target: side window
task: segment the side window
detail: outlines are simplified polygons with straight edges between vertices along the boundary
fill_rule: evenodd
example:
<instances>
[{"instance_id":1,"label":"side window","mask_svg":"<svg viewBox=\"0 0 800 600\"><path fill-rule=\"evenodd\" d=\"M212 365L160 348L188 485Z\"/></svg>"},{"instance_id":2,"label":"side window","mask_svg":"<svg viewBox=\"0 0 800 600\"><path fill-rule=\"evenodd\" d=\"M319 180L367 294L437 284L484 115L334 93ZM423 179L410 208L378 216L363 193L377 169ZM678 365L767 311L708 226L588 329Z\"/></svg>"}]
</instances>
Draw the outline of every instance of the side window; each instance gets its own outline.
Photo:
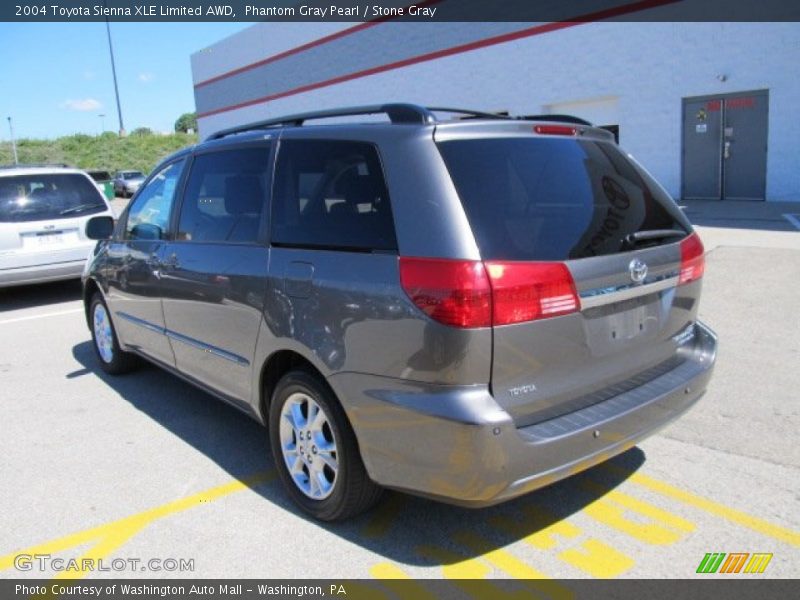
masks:
<instances>
[{"instance_id":1,"label":"side window","mask_svg":"<svg viewBox=\"0 0 800 600\"><path fill-rule=\"evenodd\" d=\"M130 208L125 228L125 238L129 240L153 240L164 239L168 231L170 214L182 168L185 160L181 159L168 165L155 175L139 193Z\"/></svg>"},{"instance_id":2,"label":"side window","mask_svg":"<svg viewBox=\"0 0 800 600\"><path fill-rule=\"evenodd\" d=\"M267 181L270 149L264 146L255 148L221 151L199 155L195 158L187 184L179 220L177 241L253 243L257 241L260 220L266 201Z\"/></svg>"},{"instance_id":3,"label":"side window","mask_svg":"<svg viewBox=\"0 0 800 600\"><path fill-rule=\"evenodd\" d=\"M271 240L273 244L300 247L313 247L359 251L383 250L394 251L397 247L388 193L377 152L373 144L357 142L307 140L281 141L276 168Z\"/></svg>"}]
</instances>

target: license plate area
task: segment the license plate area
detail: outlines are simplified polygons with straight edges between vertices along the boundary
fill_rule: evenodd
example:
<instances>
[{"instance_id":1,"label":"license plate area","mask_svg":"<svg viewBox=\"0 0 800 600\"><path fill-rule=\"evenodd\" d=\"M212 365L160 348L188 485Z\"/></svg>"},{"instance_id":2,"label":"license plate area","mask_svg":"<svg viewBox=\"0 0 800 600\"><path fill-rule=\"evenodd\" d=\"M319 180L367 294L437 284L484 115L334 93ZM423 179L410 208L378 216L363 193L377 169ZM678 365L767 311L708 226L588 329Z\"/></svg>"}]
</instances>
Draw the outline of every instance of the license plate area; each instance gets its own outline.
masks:
<instances>
[{"instance_id":1,"label":"license plate area","mask_svg":"<svg viewBox=\"0 0 800 600\"><path fill-rule=\"evenodd\" d=\"M632 347L658 336L668 315L669 304L664 297L667 292L660 292L642 296L584 311L584 323L587 341L593 355L598 356L612 354Z\"/></svg>"},{"instance_id":2,"label":"license plate area","mask_svg":"<svg viewBox=\"0 0 800 600\"><path fill-rule=\"evenodd\" d=\"M74 230L54 230L50 231L39 231L22 234L22 247L29 250L40 250L57 247L76 242L78 241L77 232Z\"/></svg>"}]
</instances>

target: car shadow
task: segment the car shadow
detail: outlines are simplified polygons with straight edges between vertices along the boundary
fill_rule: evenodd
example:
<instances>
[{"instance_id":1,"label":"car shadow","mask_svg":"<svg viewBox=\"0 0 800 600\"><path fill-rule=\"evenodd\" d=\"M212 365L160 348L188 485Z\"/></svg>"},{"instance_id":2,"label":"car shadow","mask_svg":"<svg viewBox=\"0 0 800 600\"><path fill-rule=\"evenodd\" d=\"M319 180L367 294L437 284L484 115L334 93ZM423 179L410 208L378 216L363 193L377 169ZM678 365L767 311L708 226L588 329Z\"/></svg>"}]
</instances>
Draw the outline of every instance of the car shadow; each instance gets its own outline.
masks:
<instances>
[{"instance_id":1,"label":"car shadow","mask_svg":"<svg viewBox=\"0 0 800 600\"><path fill-rule=\"evenodd\" d=\"M82 295L82 287L79 279L39 284L0 288L0 312L58 304L81 299Z\"/></svg>"},{"instance_id":2,"label":"car shadow","mask_svg":"<svg viewBox=\"0 0 800 600\"><path fill-rule=\"evenodd\" d=\"M287 511L370 551L402 564L421 566L448 565L498 549L528 537L578 512L621 484L644 463L645 455L639 448L633 448L602 465L510 502L484 509L465 509L388 490L372 511L344 523L319 523L302 513L289 499L278 480L251 485L247 482L255 475L271 469L273 465L265 428L246 415L159 368L148 365L128 376L117 377L109 376L99 369L91 342L87 341L73 346L73 356L84 368L67 377L93 373L130 404L179 438L207 456L236 479L246 483L265 499Z\"/></svg>"}]
</instances>

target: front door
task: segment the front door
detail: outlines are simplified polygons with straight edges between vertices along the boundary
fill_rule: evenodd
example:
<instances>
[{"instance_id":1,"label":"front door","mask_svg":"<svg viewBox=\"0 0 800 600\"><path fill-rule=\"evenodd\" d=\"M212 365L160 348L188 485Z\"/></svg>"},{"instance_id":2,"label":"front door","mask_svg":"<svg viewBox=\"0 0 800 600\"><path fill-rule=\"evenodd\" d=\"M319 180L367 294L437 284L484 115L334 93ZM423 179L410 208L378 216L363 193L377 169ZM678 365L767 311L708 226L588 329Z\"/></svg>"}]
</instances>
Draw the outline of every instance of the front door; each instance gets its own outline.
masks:
<instances>
[{"instance_id":1,"label":"front door","mask_svg":"<svg viewBox=\"0 0 800 600\"><path fill-rule=\"evenodd\" d=\"M122 343L170 366L174 365L174 358L165 329L160 293L161 261L165 248L171 211L184 160L181 159L166 166L153 177L134 199L124 218L124 227L119 238L110 243L108 253L109 275L109 291L107 299L115 327Z\"/></svg>"},{"instance_id":2,"label":"front door","mask_svg":"<svg viewBox=\"0 0 800 600\"><path fill-rule=\"evenodd\" d=\"M768 90L683 99L683 110L682 197L686 199L703 199L764 200L766 187L767 139L768 120Z\"/></svg>"}]
</instances>

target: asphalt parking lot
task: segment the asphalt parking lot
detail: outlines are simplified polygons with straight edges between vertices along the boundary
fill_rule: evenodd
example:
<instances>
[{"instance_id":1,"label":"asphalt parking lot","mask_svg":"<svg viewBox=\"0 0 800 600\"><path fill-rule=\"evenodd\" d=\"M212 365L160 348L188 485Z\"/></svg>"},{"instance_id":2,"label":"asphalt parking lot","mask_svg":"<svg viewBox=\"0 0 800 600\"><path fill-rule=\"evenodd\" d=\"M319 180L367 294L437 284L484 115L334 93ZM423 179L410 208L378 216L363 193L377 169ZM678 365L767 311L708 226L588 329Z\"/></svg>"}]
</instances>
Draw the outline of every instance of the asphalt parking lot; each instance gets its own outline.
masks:
<instances>
[{"instance_id":1,"label":"asphalt parking lot","mask_svg":"<svg viewBox=\"0 0 800 600\"><path fill-rule=\"evenodd\" d=\"M264 429L238 412L152 366L118 379L104 375L96 365L76 282L0 290L0 372L2 423L0 442L0 577L60 577L50 564L25 571L14 565L17 555L49 554L64 558L193 560L193 570L143 570L138 566L110 572L72 572L72 577L498 578L579 578L796 577L800 560L800 399L800 320L797 316L800 285L800 227L782 214L800 214L800 205L695 204L685 208L702 234L708 253L700 315L721 337L717 370L705 397L677 423L612 461L518 500L490 509L466 510L390 492L373 512L345 524L323 525L305 518L289 501L275 477ZM695 574L706 553L772 553L763 574Z\"/></svg>"}]
</instances>

